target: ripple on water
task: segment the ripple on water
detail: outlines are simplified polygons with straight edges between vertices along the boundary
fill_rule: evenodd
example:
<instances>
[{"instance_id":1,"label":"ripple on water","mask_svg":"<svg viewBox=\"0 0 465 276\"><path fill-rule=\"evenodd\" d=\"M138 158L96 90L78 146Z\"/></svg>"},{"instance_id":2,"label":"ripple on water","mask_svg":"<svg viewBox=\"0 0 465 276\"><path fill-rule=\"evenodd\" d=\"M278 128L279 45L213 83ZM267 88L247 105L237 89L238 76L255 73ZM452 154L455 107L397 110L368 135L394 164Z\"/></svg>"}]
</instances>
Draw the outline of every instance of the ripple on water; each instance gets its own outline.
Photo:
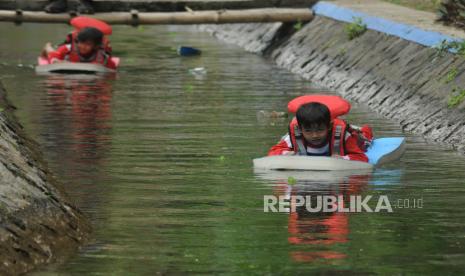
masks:
<instances>
[{"instance_id":1,"label":"ripple on water","mask_svg":"<svg viewBox=\"0 0 465 276\"><path fill-rule=\"evenodd\" d=\"M371 123L377 136L407 136L408 149L402 159L372 173L290 173L262 174L253 172L251 158L262 156L286 131L286 120L258 120L257 111L285 111L288 100L305 93L326 91L312 87L310 83L275 67L269 61L213 39L186 27L154 27L137 30L117 26L112 42L123 62L117 77L69 76L32 77L30 70L1 66L0 71L11 100L18 108L17 113L27 132L41 143L46 159L70 195L94 223L94 240L75 257L40 274L186 274L302 274L306 273L391 274L412 274L463 271L464 219L463 201L465 190L464 159L444 148L428 145L419 137L403 133L397 123L384 120L363 106L355 104L348 119L356 124ZM393 201L423 199L423 208L395 208L393 213L310 213L300 210L292 214L263 212L263 195L358 195L387 196ZM9 51L12 55L1 55L7 64L15 64L17 58L39 49L44 40L59 41L68 29L31 24L20 38L9 30L1 32L10 38L0 45L0 54ZM192 45L203 50L203 55L193 59L177 57L172 50L175 44ZM189 68L205 67L208 73L200 81L189 73Z\"/></svg>"}]
</instances>

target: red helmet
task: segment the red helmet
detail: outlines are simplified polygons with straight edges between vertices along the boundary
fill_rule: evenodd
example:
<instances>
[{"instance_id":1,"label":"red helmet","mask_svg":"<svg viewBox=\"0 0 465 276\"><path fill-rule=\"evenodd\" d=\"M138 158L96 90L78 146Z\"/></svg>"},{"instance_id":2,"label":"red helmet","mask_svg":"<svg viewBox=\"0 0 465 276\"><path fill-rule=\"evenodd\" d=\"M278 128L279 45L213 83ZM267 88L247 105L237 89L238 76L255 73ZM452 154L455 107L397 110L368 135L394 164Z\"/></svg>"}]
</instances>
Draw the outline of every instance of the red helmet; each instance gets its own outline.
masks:
<instances>
[{"instance_id":1,"label":"red helmet","mask_svg":"<svg viewBox=\"0 0 465 276\"><path fill-rule=\"evenodd\" d=\"M94 18L82 16L78 16L71 19L70 24L78 30L88 27L92 27L97 29L101 31L104 35L111 35L112 33L112 27L106 23L100 20Z\"/></svg>"},{"instance_id":2,"label":"red helmet","mask_svg":"<svg viewBox=\"0 0 465 276\"><path fill-rule=\"evenodd\" d=\"M313 95L307 95L298 97L294 99L288 103L288 113L296 113L298 109L299 109L301 105L313 102L317 102L326 105L330 111L331 117L333 119L346 114L350 111L351 106L349 102L342 98L338 96L332 95L320 95L317 94Z\"/></svg>"}]
</instances>

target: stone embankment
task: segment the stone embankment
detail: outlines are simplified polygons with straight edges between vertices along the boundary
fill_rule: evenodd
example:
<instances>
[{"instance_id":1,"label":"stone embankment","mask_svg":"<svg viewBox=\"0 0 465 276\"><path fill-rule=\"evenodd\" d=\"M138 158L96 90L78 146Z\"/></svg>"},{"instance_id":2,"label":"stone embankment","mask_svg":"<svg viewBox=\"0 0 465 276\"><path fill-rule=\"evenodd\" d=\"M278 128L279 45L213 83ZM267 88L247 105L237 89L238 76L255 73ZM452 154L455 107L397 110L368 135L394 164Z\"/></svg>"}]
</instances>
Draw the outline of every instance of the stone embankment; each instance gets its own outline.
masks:
<instances>
[{"instance_id":1,"label":"stone embankment","mask_svg":"<svg viewBox=\"0 0 465 276\"><path fill-rule=\"evenodd\" d=\"M348 10L327 10L332 4L318 3L316 11L327 11L328 17L317 13L312 21L302 26L278 23L271 24L207 25L199 26L203 30L209 32L218 39L241 46L248 51L267 56L281 66L309 80L315 84L335 91L347 99L367 105L374 111L398 122L403 129L423 136L429 141L452 147L465 154L465 103L460 101L461 94L465 98L465 58L446 51L441 52L429 45L447 36L414 27L396 24L379 18L367 17L362 19L370 23L367 31L352 40L348 39L347 23L330 17L339 14L342 18L352 18L352 13L344 14ZM454 98L458 100L451 106Z\"/></svg>"},{"instance_id":2,"label":"stone embankment","mask_svg":"<svg viewBox=\"0 0 465 276\"><path fill-rule=\"evenodd\" d=\"M55 261L75 252L78 247L85 241L90 227L87 220L66 198L51 174L47 169L36 144L26 137L22 128L12 113L13 108L7 101L5 97L5 90L0 82L0 222L0 275L15 275L27 272L41 265Z\"/></svg>"}]
</instances>

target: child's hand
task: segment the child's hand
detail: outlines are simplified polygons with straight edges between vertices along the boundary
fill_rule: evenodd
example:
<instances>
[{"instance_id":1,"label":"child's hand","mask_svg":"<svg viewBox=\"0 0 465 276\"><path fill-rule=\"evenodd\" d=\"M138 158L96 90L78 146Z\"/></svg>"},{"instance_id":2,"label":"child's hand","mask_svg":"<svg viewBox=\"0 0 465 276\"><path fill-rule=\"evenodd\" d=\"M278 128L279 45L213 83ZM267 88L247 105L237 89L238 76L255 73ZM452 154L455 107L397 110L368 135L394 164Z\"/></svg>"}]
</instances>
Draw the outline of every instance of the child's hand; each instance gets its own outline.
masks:
<instances>
[{"instance_id":1,"label":"child's hand","mask_svg":"<svg viewBox=\"0 0 465 276\"><path fill-rule=\"evenodd\" d=\"M334 158L341 159L347 160L349 160L351 159L347 156L343 156L335 154L331 156Z\"/></svg>"},{"instance_id":2,"label":"child's hand","mask_svg":"<svg viewBox=\"0 0 465 276\"><path fill-rule=\"evenodd\" d=\"M295 155L295 152L291 151L283 151L281 155L283 155L290 156Z\"/></svg>"}]
</instances>

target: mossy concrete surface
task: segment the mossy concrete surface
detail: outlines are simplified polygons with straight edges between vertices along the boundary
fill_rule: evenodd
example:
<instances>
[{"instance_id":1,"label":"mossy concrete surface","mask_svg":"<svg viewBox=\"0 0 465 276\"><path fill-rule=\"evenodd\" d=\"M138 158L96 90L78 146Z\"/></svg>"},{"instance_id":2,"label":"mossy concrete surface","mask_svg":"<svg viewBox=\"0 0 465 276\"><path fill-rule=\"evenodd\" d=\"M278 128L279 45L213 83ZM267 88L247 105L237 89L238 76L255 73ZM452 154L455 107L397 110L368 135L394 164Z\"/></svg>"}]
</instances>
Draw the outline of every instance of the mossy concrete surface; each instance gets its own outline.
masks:
<instances>
[{"instance_id":1,"label":"mossy concrete surface","mask_svg":"<svg viewBox=\"0 0 465 276\"><path fill-rule=\"evenodd\" d=\"M7 101L5 97L5 90L0 82L0 241L0 275L15 275L27 272L43 264L49 263L75 252L78 247L85 241L90 228L88 222L84 217L65 196L51 174L47 169L35 142L27 138L22 128L12 113L13 108Z\"/></svg>"}]
</instances>

